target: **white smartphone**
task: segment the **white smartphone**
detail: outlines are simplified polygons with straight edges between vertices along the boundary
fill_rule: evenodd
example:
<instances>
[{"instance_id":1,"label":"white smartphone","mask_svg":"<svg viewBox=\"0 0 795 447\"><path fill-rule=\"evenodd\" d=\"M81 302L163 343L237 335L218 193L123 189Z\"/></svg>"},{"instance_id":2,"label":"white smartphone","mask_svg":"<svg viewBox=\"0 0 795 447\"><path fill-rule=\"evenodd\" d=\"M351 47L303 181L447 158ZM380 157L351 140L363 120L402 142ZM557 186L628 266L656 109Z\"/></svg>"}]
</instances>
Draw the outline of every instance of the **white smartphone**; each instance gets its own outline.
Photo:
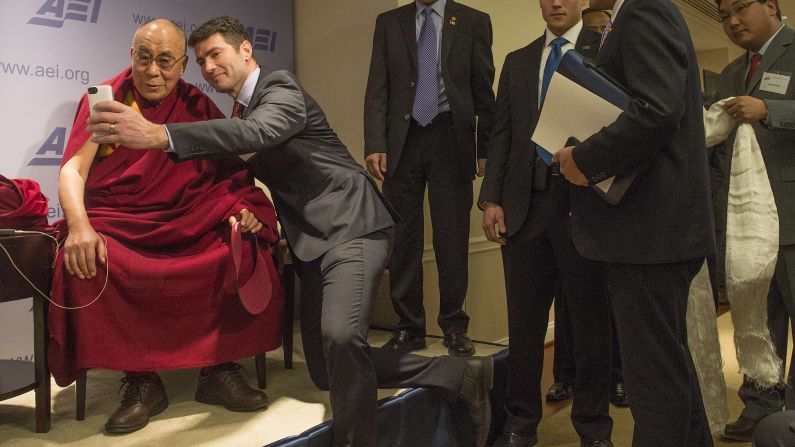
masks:
<instances>
[{"instance_id":1,"label":"white smartphone","mask_svg":"<svg viewBox=\"0 0 795 447\"><path fill-rule=\"evenodd\" d=\"M94 106L98 103L104 101L109 101L114 99L112 90L110 85L100 85L96 86L90 86L87 91L88 93L88 101L91 115L95 114L94 113ZM94 136L101 136L106 134L104 132L100 133L94 132Z\"/></svg>"}]
</instances>

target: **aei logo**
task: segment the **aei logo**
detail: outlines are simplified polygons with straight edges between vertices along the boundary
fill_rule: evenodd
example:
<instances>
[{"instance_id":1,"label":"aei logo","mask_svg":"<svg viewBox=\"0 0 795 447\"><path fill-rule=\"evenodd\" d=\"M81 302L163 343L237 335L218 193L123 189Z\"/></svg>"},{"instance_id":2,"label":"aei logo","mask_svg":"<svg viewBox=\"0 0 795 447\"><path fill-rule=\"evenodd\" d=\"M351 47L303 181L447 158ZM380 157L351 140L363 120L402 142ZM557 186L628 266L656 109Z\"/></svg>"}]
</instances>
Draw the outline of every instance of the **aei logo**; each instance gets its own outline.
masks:
<instances>
[{"instance_id":1,"label":"aei logo","mask_svg":"<svg viewBox=\"0 0 795 447\"><path fill-rule=\"evenodd\" d=\"M62 156L64 151L66 139L66 127L56 127L47 138L37 151L35 156L29 161L28 166L60 166Z\"/></svg>"},{"instance_id":2,"label":"aei logo","mask_svg":"<svg viewBox=\"0 0 795 447\"><path fill-rule=\"evenodd\" d=\"M65 20L71 20L90 23L97 23L101 2L101 0L46 0L36 13L37 14L26 23L56 28L61 28Z\"/></svg>"},{"instance_id":3,"label":"aei logo","mask_svg":"<svg viewBox=\"0 0 795 447\"><path fill-rule=\"evenodd\" d=\"M260 50L268 52L274 52L275 50L277 35L278 33L274 30L260 28L246 27L246 31L253 46L254 50Z\"/></svg>"}]
</instances>

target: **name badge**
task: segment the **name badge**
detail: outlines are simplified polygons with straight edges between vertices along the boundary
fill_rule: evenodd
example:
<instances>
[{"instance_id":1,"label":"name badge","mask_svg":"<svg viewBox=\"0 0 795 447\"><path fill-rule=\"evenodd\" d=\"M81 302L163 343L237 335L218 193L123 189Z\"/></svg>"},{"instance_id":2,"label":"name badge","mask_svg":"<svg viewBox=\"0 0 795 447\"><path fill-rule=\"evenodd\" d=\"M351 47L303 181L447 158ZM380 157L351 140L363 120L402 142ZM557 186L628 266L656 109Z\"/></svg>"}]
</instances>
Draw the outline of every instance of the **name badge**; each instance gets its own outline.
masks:
<instances>
[{"instance_id":1,"label":"name badge","mask_svg":"<svg viewBox=\"0 0 795 447\"><path fill-rule=\"evenodd\" d=\"M784 95L786 95L791 76L777 73L764 72L761 80L759 90Z\"/></svg>"}]
</instances>

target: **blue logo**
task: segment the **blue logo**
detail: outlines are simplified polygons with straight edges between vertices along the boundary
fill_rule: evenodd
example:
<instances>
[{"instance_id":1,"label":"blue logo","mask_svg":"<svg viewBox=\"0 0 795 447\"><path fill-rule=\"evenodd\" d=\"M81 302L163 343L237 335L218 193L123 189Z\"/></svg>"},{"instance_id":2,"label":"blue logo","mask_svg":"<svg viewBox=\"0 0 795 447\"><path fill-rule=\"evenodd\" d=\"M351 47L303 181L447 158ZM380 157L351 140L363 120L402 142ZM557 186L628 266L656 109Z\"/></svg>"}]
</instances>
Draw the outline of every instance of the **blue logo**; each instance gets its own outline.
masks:
<instances>
[{"instance_id":1,"label":"blue logo","mask_svg":"<svg viewBox=\"0 0 795 447\"><path fill-rule=\"evenodd\" d=\"M66 139L66 127L56 127L37 151L35 155L28 164L28 166L60 166L62 156L64 151Z\"/></svg>"},{"instance_id":2,"label":"blue logo","mask_svg":"<svg viewBox=\"0 0 795 447\"><path fill-rule=\"evenodd\" d=\"M274 52L278 33L274 30L260 28L246 27L246 32L252 45L254 50L260 50L268 52Z\"/></svg>"},{"instance_id":3,"label":"blue logo","mask_svg":"<svg viewBox=\"0 0 795 447\"><path fill-rule=\"evenodd\" d=\"M93 23L97 23L101 2L101 0L46 0L37 12L35 16L28 21L28 24L38 25L56 28L61 28L65 20L72 20L80 22Z\"/></svg>"}]
</instances>

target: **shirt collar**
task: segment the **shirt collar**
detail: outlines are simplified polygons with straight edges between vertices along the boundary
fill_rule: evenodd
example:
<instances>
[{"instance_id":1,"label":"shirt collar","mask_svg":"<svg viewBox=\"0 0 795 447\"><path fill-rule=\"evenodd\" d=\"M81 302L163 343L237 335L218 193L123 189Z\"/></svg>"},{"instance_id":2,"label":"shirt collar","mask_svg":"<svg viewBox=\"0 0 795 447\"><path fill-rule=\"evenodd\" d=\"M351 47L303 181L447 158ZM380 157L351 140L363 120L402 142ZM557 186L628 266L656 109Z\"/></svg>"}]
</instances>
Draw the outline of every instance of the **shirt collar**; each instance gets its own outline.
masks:
<instances>
[{"instance_id":1,"label":"shirt collar","mask_svg":"<svg viewBox=\"0 0 795 447\"><path fill-rule=\"evenodd\" d=\"M562 37L572 44L576 44L576 42L583 27L583 23L581 19L580 21L573 26L568 30L560 37ZM550 45L553 40L558 37L551 31L547 28L545 31L545 47Z\"/></svg>"},{"instance_id":2,"label":"shirt collar","mask_svg":"<svg viewBox=\"0 0 795 447\"><path fill-rule=\"evenodd\" d=\"M239 102L242 106L247 107L253 95L261 69L258 66L246 79L235 100L235 101Z\"/></svg>"},{"instance_id":3,"label":"shirt collar","mask_svg":"<svg viewBox=\"0 0 795 447\"><path fill-rule=\"evenodd\" d=\"M613 6L612 13L612 19L610 19L614 22L619 12L619 11L625 0L617 0Z\"/></svg>"},{"instance_id":4,"label":"shirt collar","mask_svg":"<svg viewBox=\"0 0 795 447\"><path fill-rule=\"evenodd\" d=\"M437 0L434 4L430 5L430 6L440 17L444 18L444 13L446 4L446 0ZM424 9L429 6L418 0L415 0L415 4L417 9L416 15L419 16Z\"/></svg>"},{"instance_id":5,"label":"shirt collar","mask_svg":"<svg viewBox=\"0 0 795 447\"><path fill-rule=\"evenodd\" d=\"M782 23L782 25L766 42L757 52L764 56L765 53L771 44L772 42L780 32L782 28L783 30L784 25ZM753 52L749 51L748 52L748 60L749 62L753 54Z\"/></svg>"}]
</instances>

